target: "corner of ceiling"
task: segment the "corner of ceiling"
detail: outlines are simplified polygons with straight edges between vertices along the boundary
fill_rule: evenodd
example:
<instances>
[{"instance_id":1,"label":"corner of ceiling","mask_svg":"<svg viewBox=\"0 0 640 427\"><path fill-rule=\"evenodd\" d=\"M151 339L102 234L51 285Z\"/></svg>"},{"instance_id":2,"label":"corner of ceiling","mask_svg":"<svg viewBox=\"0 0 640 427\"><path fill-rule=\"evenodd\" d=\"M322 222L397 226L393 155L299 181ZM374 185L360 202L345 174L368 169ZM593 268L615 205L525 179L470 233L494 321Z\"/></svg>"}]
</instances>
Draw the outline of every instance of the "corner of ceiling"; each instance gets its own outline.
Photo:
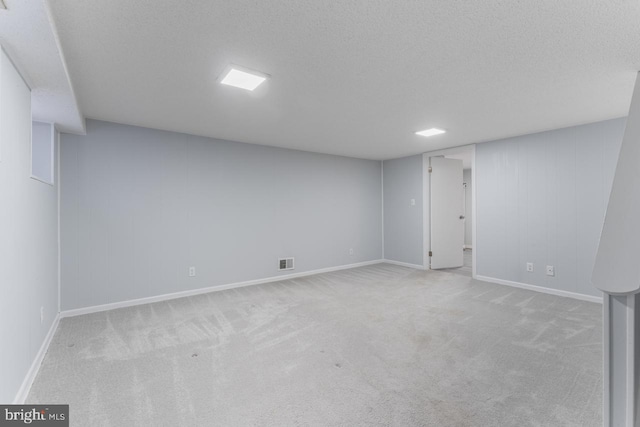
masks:
<instances>
[{"instance_id":1,"label":"corner of ceiling","mask_svg":"<svg viewBox=\"0 0 640 427\"><path fill-rule=\"evenodd\" d=\"M58 30L52 15L49 0L36 0L25 2L18 0L6 3L7 9L0 9L0 45L14 65L31 91L32 120L51 123L61 132L82 134L86 134L86 124L67 64L58 34Z\"/></svg>"},{"instance_id":2,"label":"corner of ceiling","mask_svg":"<svg viewBox=\"0 0 640 427\"><path fill-rule=\"evenodd\" d=\"M73 125L60 123L56 123L56 128L61 132L77 134L82 135L86 135L86 121L81 109L80 103L76 94L70 74L62 45L59 37L58 30L51 8L49 0L43 0L43 2L46 14L55 43L67 83L69 90L71 99L74 104L77 122Z\"/></svg>"}]
</instances>

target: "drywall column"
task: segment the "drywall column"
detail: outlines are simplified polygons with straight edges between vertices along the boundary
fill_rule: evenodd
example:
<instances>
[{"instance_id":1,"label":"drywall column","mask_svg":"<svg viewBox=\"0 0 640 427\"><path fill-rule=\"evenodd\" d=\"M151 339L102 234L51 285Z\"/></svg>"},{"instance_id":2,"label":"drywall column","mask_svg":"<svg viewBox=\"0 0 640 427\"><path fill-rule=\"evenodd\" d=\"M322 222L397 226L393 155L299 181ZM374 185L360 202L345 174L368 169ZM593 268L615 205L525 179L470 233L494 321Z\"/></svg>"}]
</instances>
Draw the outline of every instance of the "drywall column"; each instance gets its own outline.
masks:
<instances>
[{"instance_id":1,"label":"drywall column","mask_svg":"<svg viewBox=\"0 0 640 427\"><path fill-rule=\"evenodd\" d=\"M604 292L604 403L603 418L605 427L640 427L638 412L639 408L640 340L639 306L640 278L640 248L635 240L640 233L640 221L636 221L640 214L640 170L636 167L640 161L640 73L637 78L615 174L599 245L592 280L593 284Z\"/></svg>"},{"instance_id":2,"label":"drywall column","mask_svg":"<svg viewBox=\"0 0 640 427\"><path fill-rule=\"evenodd\" d=\"M636 294L632 295L613 295L605 294L604 301L604 378L604 408L603 415L605 427L632 427L639 426L638 419L638 399L640 395L638 391L638 375L640 371L640 361L634 356L638 353L640 342L639 336L640 330L638 311L640 297Z\"/></svg>"}]
</instances>

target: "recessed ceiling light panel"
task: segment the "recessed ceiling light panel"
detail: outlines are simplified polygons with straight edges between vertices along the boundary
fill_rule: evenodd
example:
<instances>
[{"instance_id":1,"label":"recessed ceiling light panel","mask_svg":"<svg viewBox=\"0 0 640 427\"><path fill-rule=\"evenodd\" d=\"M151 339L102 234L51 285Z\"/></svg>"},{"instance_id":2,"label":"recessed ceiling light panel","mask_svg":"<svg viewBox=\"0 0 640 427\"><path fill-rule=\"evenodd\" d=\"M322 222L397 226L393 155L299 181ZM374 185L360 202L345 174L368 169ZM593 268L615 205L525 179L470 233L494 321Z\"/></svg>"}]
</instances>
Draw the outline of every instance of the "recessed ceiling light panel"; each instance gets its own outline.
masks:
<instances>
[{"instance_id":1,"label":"recessed ceiling light panel","mask_svg":"<svg viewBox=\"0 0 640 427\"><path fill-rule=\"evenodd\" d=\"M432 128L421 131L415 132L418 135L428 137L436 135L445 133L447 131L436 128Z\"/></svg>"},{"instance_id":2,"label":"recessed ceiling light panel","mask_svg":"<svg viewBox=\"0 0 640 427\"><path fill-rule=\"evenodd\" d=\"M224 72L220 81L221 84L232 86L252 91L265 81L269 76L265 74L234 65L230 65Z\"/></svg>"}]
</instances>

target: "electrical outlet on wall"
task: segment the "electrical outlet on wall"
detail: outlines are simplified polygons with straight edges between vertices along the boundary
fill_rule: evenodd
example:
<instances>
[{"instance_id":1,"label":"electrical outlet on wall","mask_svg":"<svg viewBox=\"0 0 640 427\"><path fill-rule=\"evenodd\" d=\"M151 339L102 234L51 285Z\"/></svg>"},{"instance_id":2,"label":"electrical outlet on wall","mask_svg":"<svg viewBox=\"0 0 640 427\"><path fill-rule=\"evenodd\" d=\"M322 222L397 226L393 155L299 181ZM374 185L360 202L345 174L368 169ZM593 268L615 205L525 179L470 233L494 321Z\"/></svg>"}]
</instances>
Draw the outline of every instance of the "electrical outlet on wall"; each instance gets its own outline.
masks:
<instances>
[{"instance_id":1,"label":"electrical outlet on wall","mask_svg":"<svg viewBox=\"0 0 640 427\"><path fill-rule=\"evenodd\" d=\"M546 275L549 276L555 276L555 271L554 266L548 265L546 267Z\"/></svg>"},{"instance_id":2,"label":"electrical outlet on wall","mask_svg":"<svg viewBox=\"0 0 640 427\"><path fill-rule=\"evenodd\" d=\"M189 277L195 277L196 275L196 271L195 266L191 266L190 268L189 266L189 273L188 271Z\"/></svg>"},{"instance_id":3,"label":"electrical outlet on wall","mask_svg":"<svg viewBox=\"0 0 640 427\"><path fill-rule=\"evenodd\" d=\"M415 199L411 199L410 201L410 205L413 206L417 205L416 204L416 200Z\"/></svg>"},{"instance_id":4,"label":"electrical outlet on wall","mask_svg":"<svg viewBox=\"0 0 640 427\"><path fill-rule=\"evenodd\" d=\"M534 264L530 262L527 262L526 265L526 271L529 272L533 272L534 270Z\"/></svg>"}]
</instances>

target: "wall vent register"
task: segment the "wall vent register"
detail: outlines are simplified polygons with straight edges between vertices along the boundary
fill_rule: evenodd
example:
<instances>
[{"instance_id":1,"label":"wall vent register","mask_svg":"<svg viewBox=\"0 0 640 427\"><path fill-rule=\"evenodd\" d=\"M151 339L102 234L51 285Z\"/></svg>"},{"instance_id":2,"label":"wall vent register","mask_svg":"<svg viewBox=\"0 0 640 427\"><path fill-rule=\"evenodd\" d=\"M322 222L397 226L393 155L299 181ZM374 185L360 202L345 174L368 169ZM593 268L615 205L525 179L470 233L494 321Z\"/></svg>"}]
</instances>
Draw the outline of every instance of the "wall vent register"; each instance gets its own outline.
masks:
<instances>
[{"instance_id":1,"label":"wall vent register","mask_svg":"<svg viewBox=\"0 0 640 427\"><path fill-rule=\"evenodd\" d=\"M293 270L294 268L294 258L280 258L278 261L278 270Z\"/></svg>"}]
</instances>

